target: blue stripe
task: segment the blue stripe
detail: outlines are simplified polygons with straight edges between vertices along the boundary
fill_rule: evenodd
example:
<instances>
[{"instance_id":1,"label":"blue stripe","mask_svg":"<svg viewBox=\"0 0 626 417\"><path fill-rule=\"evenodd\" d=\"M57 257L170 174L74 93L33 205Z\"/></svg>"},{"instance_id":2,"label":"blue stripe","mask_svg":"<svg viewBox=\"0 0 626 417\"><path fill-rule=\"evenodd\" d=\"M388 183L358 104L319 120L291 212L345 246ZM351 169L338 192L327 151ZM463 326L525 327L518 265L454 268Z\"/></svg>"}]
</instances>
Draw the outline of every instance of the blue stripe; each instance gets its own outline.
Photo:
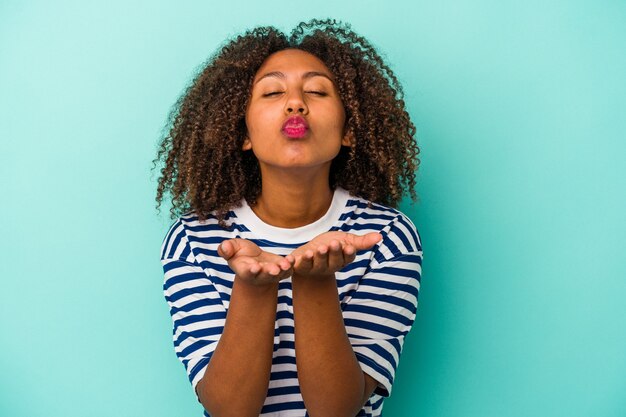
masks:
<instances>
[{"instance_id":1,"label":"blue stripe","mask_svg":"<svg viewBox=\"0 0 626 417\"><path fill-rule=\"evenodd\" d=\"M282 387L277 387L268 389L268 393L267 396L269 397L281 395L294 394L299 394L300 390L298 386L284 386Z\"/></svg>"},{"instance_id":2,"label":"blue stripe","mask_svg":"<svg viewBox=\"0 0 626 417\"><path fill-rule=\"evenodd\" d=\"M304 409L304 403L300 401L295 402L277 403L274 404L264 405L260 413L268 413L287 410L299 410Z\"/></svg>"},{"instance_id":3,"label":"blue stripe","mask_svg":"<svg viewBox=\"0 0 626 417\"><path fill-rule=\"evenodd\" d=\"M284 290L291 290L292 288L291 282L285 280L281 280L279 283L279 291Z\"/></svg>"},{"instance_id":4,"label":"blue stripe","mask_svg":"<svg viewBox=\"0 0 626 417\"><path fill-rule=\"evenodd\" d=\"M190 315L175 321L175 326L183 326L195 323L204 321L217 320L224 320L226 317L226 311L211 312L213 313L194 315Z\"/></svg>"},{"instance_id":5,"label":"blue stripe","mask_svg":"<svg viewBox=\"0 0 626 417\"><path fill-rule=\"evenodd\" d=\"M189 370L189 381L192 382L194 377L198 374L198 372L204 368L208 363L212 354L211 352L211 355L200 360L190 372ZM187 367L187 364L184 365Z\"/></svg>"},{"instance_id":6,"label":"blue stripe","mask_svg":"<svg viewBox=\"0 0 626 417\"><path fill-rule=\"evenodd\" d=\"M376 213L358 212L360 213L352 212L348 212L342 214L338 220L344 221L348 219L348 218L357 219L380 220L391 220L395 218L395 216L381 213Z\"/></svg>"},{"instance_id":7,"label":"blue stripe","mask_svg":"<svg viewBox=\"0 0 626 417\"><path fill-rule=\"evenodd\" d=\"M409 269L392 266L383 266L383 267L371 270L372 273L381 274L385 274L390 275L395 277L410 278L417 278L420 274L417 269ZM419 263L421 266L421 258ZM385 282L380 280L378 281Z\"/></svg>"},{"instance_id":8,"label":"blue stripe","mask_svg":"<svg viewBox=\"0 0 626 417\"><path fill-rule=\"evenodd\" d=\"M384 233L383 238L381 245L383 245L388 248L390 252L394 254L396 253L400 253L401 252L394 242L389 238L389 234L385 234ZM386 260L383 255L379 252L376 257L376 259L379 263L383 263Z\"/></svg>"},{"instance_id":9,"label":"blue stripe","mask_svg":"<svg viewBox=\"0 0 626 417\"><path fill-rule=\"evenodd\" d=\"M366 230L370 232L379 231L383 229L384 228L384 224L358 224L354 223L356 224L344 224L341 228L342 231L346 232L350 232Z\"/></svg>"},{"instance_id":10,"label":"blue stripe","mask_svg":"<svg viewBox=\"0 0 626 417\"><path fill-rule=\"evenodd\" d=\"M421 241L418 235L417 231L412 224L409 223L405 217L402 216L398 218L399 222L405 226L411 236L413 242L415 242L415 245L412 245L410 251L415 252L413 251L421 250Z\"/></svg>"},{"instance_id":11,"label":"blue stripe","mask_svg":"<svg viewBox=\"0 0 626 417\"><path fill-rule=\"evenodd\" d=\"M379 364L374 360L366 356L359 352L355 352L355 355L360 362L365 364L372 368L385 377L388 381L392 381L392 378L388 371Z\"/></svg>"},{"instance_id":12,"label":"blue stripe","mask_svg":"<svg viewBox=\"0 0 626 417\"><path fill-rule=\"evenodd\" d=\"M286 295L282 295L278 297L277 302L279 304L285 304L289 306L292 306L292 302L291 298Z\"/></svg>"},{"instance_id":13,"label":"blue stripe","mask_svg":"<svg viewBox=\"0 0 626 417\"><path fill-rule=\"evenodd\" d=\"M414 250L414 245L411 244L407 238L407 237L404 232L402 232L397 226L393 227L390 233L392 233L400 239L406 250L400 252L413 252ZM401 218L402 217L398 216L397 220L401 223ZM397 251L392 251L393 253L397 253ZM410 231L410 226L409 229Z\"/></svg>"},{"instance_id":14,"label":"blue stripe","mask_svg":"<svg viewBox=\"0 0 626 417\"><path fill-rule=\"evenodd\" d=\"M397 352L400 353L402 349L399 339L392 339L387 341L393 345Z\"/></svg>"},{"instance_id":15,"label":"blue stripe","mask_svg":"<svg viewBox=\"0 0 626 417\"><path fill-rule=\"evenodd\" d=\"M393 369L394 369L398 366L392 354L384 348L379 345L367 344L369 345L361 345L370 350L381 357L390 364ZM397 355L400 355L400 349L396 348ZM397 339L391 339L394 340L399 340ZM381 365L383 364L378 364Z\"/></svg>"},{"instance_id":16,"label":"blue stripe","mask_svg":"<svg viewBox=\"0 0 626 417\"><path fill-rule=\"evenodd\" d=\"M183 250L179 256L181 259L185 259L188 258L191 253L191 250L190 245L185 245L185 246L183 249Z\"/></svg>"},{"instance_id":17,"label":"blue stripe","mask_svg":"<svg viewBox=\"0 0 626 417\"><path fill-rule=\"evenodd\" d=\"M400 212L390 207L387 207L373 203L371 209L369 208L367 203L363 201L359 200L349 200L346 205L346 207L357 207L361 209L371 210L372 209L376 210L386 212L384 211L390 212L394 215L396 215Z\"/></svg>"},{"instance_id":18,"label":"blue stripe","mask_svg":"<svg viewBox=\"0 0 626 417\"><path fill-rule=\"evenodd\" d=\"M382 406L384 399L384 397L380 397L377 401L371 404L373 410L380 408ZM378 388L377 389L378 391Z\"/></svg>"},{"instance_id":19,"label":"blue stripe","mask_svg":"<svg viewBox=\"0 0 626 417\"><path fill-rule=\"evenodd\" d=\"M396 297L387 295L383 295L367 292L361 291L356 293L352 296L352 300L357 299L388 302L388 303L400 306L414 313L416 308L412 303L406 300Z\"/></svg>"},{"instance_id":20,"label":"blue stripe","mask_svg":"<svg viewBox=\"0 0 626 417\"><path fill-rule=\"evenodd\" d=\"M163 289L167 290L173 285L180 284L189 281L200 279L205 279L206 275L202 272L196 271L191 272L185 272L175 276L171 276L164 281ZM172 270L184 267L195 267L192 265L176 261L176 263L170 263L163 266L164 274Z\"/></svg>"},{"instance_id":21,"label":"blue stripe","mask_svg":"<svg viewBox=\"0 0 626 417\"><path fill-rule=\"evenodd\" d=\"M199 266L189 262L183 261L179 259L175 260L171 259L163 259L163 261L167 261L163 265L163 272L166 273L174 269L188 267L196 268ZM197 274L199 271L188 272L186 271L182 274ZM200 275L204 276L203 274Z\"/></svg>"},{"instance_id":22,"label":"blue stripe","mask_svg":"<svg viewBox=\"0 0 626 417\"><path fill-rule=\"evenodd\" d=\"M295 350L295 342L290 340L280 340L279 344L276 346L276 350L281 349L290 349ZM294 334L292 333L285 333L288 334Z\"/></svg>"},{"instance_id":23,"label":"blue stripe","mask_svg":"<svg viewBox=\"0 0 626 417\"><path fill-rule=\"evenodd\" d=\"M278 319L293 319L294 317L293 313L289 312L290 311L280 310L282 311L278 311L276 317Z\"/></svg>"},{"instance_id":24,"label":"blue stripe","mask_svg":"<svg viewBox=\"0 0 626 417\"><path fill-rule=\"evenodd\" d=\"M223 238L215 239L219 243L211 243L212 248L196 247L194 254L201 265L202 264L206 264L208 268L213 265L205 258L210 257L214 257L220 259L222 259L217 252L217 246L224 240Z\"/></svg>"},{"instance_id":25,"label":"blue stripe","mask_svg":"<svg viewBox=\"0 0 626 417\"><path fill-rule=\"evenodd\" d=\"M294 334L294 327L292 326L282 325L284 326L279 326L275 329L280 333L291 334Z\"/></svg>"},{"instance_id":26,"label":"blue stripe","mask_svg":"<svg viewBox=\"0 0 626 417\"><path fill-rule=\"evenodd\" d=\"M296 360L295 356L286 356L282 356L273 357L272 364L289 364L296 365Z\"/></svg>"},{"instance_id":27,"label":"blue stripe","mask_svg":"<svg viewBox=\"0 0 626 417\"><path fill-rule=\"evenodd\" d=\"M390 320L400 323L406 326L410 326L414 321L405 316L388 310L375 307L357 304L347 304L344 311L349 312L354 312L371 315L375 317L383 317Z\"/></svg>"},{"instance_id":28,"label":"blue stripe","mask_svg":"<svg viewBox=\"0 0 626 417\"><path fill-rule=\"evenodd\" d=\"M262 248L265 247L282 247L290 249L295 249L307 243L308 242L304 242L292 244L281 243L273 241L266 239L247 239L254 243L258 246Z\"/></svg>"},{"instance_id":29,"label":"blue stripe","mask_svg":"<svg viewBox=\"0 0 626 417\"><path fill-rule=\"evenodd\" d=\"M172 316L177 313L182 312L188 312L201 307L215 305L223 305L220 299L216 299L202 298L204 299L194 301L180 307L174 307L170 308L170 313Z\"/></svg>"},{"instance_id":30,"label":"blue stripe","mask_svg":"<svg viewBox=\"0 0 626 417\"><path fill-rule=\"evenodd\" d=\"M361 260L352 262L338 272L346 273L350 272L356 269L365 268L369 265L369 259L362 255L365 251L356 252L358 256L361 256ZM353 275L343 278L339 278L337 282L342 282L346 281L353 282L359 279L359 275Z\"/></svg>"},{"instance_id":31,"label":"blue stripe","mask_svg":"<svg viewBox=\"0 0 626 417\"><path fill-rule=\"evenodd\" d=\"M413 253L411 254L401 254L393 258L392 261L412 262L417 264L422 265L423 256L421 254Z\"/></svg>"},{"instance_id":32,"label":"blue stripe","mask_svg":"<svg viewBox=\"0 0 626 417\"><path fill-rule=\"evenodd\" d=\"M383 281L380 279L366 278L368 279L363 279L360 283L361 286L369 286L377 288L389 289L394 290L400 292L404 291L415 295L417 294L417 289L415 285L397 283L392 281ZM419 274L415 271L407 270L407 274L402 277L404 278L412 276L417 282ZM386 272L382 270L376 270L375 273L378 274L382 274ZM389 273L389 275L400 276L397 274L393 274ZM390 269L398 269L396 268L387 268Z\"/></svg>"},{"instance_id":33,"label":"blue stripe","mask_svg":"<svg viewBox=\"0 0 626 417\"><path fill-rule=\"evenodd\" d=\"M191 211L189 215L185 216L180 216L190 223L193 222L199 222L199 217ZM212 223L208 223L211 221L215 221L215 224L217 224L217 217L209 212L206 219L204 224L202 224L202 227L207 227ZM232 218L236 218L236 217L235 213L231 210L231 211L227 212L225 218L225 220L229 220Z\"/></svg>"},{"instance_id":34,"label":"blue stripe","mask_svg":"<svg viewBox=\"0 0 626 417\"><path fill-rule=\"evenodd\" d=\"M181 332L174 344L177 347L188 338L191 338L198 341L191 345L181 351L180 355L186 356L196 350L200 347L208 345L212 343L216 343L216 341L208 341L201 339L203 338L220 334L223 332L223 326L218 326L204 329L200 329L188 332ZM200 344L200 346L195 345Z\"/></svg>"},{"instance_id":35,"label":"blue stripe","mask_svg":"<svg viewBox=\"0 0 626 417\"><path fill-rule=\"evenodd\" d=\"M169 302L173 303L184 297L189 295L202 294L213 294L215 291L215 287L212 285L201 285L203 286L198 286L190 288L184 288L177 291L168 296L165 296L165 299Z\"/></svg>"},{"instance_id":36,"label":"blue stripe","mask_svg":"<svg viewBox=\"0 0 626 417\"><path fill-rule=\"evenodd\" d=\"M165 254L170 241L172 239L171 237L174 232L174 231L181 223L180 219L179 219L170 226L162 243L161 258L161 259L165 259L166 258Z\"/></svg>"},{"instance_id":37,"label":"blue stripe","mask_svg":"<svg viewBox=\"0 0 626 417\"><path fill-rule=\"evenodd\" d=\"M220 273L229 274L234 276L234 272L228 265L224 259L223 263L208 263L207 261L207 265L210 265L213 270Z\"/></svg>"},{"instance_id":38,"label":"blue stripe","mask_svg":"<svg viewBox=\"0 0 626 417\"><path fill-rule=\"evenodd\" d=\"M194 343L190 345L186 348L176 354L180 357L185 357L200 349L215 343L218 343L215 341L199 340ZM179 343L175 343L175 346L178 347Z\"/></svg>"},{"instance_id":39,"label":"blue stripe","mask_svg":"<svg viewBox=\"0 0 626 417\"><path fill-rule=\"evenodd\" d=\"M405 334L405 332L401 332L391 327L363 320L356 319L350 318L345 318L344 321L346 327L349 326L358 328L365 329L382 333L390 337L398 337L401 335Z\"/></svg>"},{"instance_id":40,"label":"blue stripe","mask_svg":"<svg viewBox=\"0 0 626 417\"><path fill-rule=\"evenodd\" d=\"M280 371L276 372L271 372L270 377L271 380L293 379L297 379L297 372L295 371Z\"/></svg>"},{"instance_id":41,"label":"blue stripe","mask_svg":"<svg viewBox=\"0 0 626 417\"><path fill-rule=\"evenodd\" d=\"M181 241L185 235L184 229L181 228L179 232L175 234L173 233L169 237L167 241L169 246L169 242L172 242L171 245L169 252L163 257L169 258L173 258L176 251ZM166 252L167 250L167 245L165 248Z\"/></svg>"},{"instance_id":42,"label":"blue stripe","mask_svg":"<svg viewBox=\"0 0 626 417\"><path fill-rule=\"evenodd\" d=\"M189 237L189 238L195 242L207 245L215 245L216 249L213 253L216 253L217 247L222 241L229 239L229 238L222 236L206 236L208 237L202 236L193 235ZM210 254L210 251L209 253L206 254Z\"/></svg>"}]
</instances>

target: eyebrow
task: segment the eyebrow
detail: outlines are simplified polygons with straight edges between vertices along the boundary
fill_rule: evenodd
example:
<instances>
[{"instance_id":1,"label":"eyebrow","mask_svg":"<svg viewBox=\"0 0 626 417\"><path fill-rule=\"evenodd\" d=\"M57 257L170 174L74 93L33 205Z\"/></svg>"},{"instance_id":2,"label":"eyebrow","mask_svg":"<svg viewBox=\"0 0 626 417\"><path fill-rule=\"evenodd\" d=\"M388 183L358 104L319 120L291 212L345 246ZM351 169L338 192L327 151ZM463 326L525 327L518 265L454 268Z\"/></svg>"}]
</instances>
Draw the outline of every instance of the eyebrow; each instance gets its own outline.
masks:
<instances>
[{"instance_id":1,"label":"eyebrow","mask_svg":"<svg viewBox=\"0 0 626 417\"><path fill-rule=\"evenodd\" d=\"M316 76L320 76L324 77L328 79L334 83L333 79L325 73L317 71L308 71L303 74L301 78L306 79L311 78ZM265 78L270 77L275 77L279 78L284 79L286 78L285 74L279 71L273 71L267 73L262 76L256 81L253 83L255 84Z\"/></svg>"}]
</instances>

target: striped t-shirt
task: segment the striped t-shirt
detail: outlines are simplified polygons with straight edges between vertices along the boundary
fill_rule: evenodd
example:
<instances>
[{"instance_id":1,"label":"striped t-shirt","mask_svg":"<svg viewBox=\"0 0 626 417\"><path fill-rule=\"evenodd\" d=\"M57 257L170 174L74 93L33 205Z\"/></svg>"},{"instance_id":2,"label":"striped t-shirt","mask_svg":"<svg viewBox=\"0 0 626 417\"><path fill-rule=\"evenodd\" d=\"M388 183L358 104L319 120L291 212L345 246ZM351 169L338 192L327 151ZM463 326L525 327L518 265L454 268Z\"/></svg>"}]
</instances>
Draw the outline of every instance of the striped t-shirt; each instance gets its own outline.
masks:
<instances>
[{"instance_id":1,"label":"striped t-shirt","mask_svg":"<svg viewBox=\"0 0 626 417\"><path fill-rule=\"evenodd\" d=\"M228 231L221 227L213 216L202 222L190 211L176 220L165 236L161 250L161 259L165 276L163 288L173 322L173 341L176 354L186 370L194 392L218 343L224 327L234 276L226 261L217 254L217 247L225 239L244 238L252 241L265 251L285 256L320 234L329 231L344 231L360 235L378 231L384 238L371 249L357 252L355 260L335 274L339 298L347 334L361 368L379 383L371 397L359 413L359 417L380 417L384 398L390 395L404 340L415 320L420 284L422 257L421 239L415 226L407 216L395 209L376 204L368 208L368 201L351 195L339 186L334 192L332 203L325 215L311 224L291 229L276 227L263 222L243 199L240 207L233 208L227 215ZM295 357L294 318L290 277L279 282L272 366L267 396L260 416L301 417L308 416L299 387Z\"/></svg>"}]
</instances>

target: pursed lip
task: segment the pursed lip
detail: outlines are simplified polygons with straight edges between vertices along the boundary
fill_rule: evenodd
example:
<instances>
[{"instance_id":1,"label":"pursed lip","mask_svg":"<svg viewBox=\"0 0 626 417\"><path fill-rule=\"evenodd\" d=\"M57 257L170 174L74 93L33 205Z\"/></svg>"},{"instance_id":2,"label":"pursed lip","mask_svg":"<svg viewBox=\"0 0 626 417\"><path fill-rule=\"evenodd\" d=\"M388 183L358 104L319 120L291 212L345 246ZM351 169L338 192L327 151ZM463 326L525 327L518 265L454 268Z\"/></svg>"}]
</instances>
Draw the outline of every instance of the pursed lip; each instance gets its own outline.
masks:
<instances>
[{"instance_id":1,"label":"pursed lip","mask_svg":"<svg viewBox=\"0 0 626 417\"><path fill-rule=\"evenodd\" d=\"M282 130L285 131L285 129L292 128L302 128L306 130L308 130L309 127L307 121L303 117L299 116L291 116L283 123Z\"/></svg>"}]
</instances>

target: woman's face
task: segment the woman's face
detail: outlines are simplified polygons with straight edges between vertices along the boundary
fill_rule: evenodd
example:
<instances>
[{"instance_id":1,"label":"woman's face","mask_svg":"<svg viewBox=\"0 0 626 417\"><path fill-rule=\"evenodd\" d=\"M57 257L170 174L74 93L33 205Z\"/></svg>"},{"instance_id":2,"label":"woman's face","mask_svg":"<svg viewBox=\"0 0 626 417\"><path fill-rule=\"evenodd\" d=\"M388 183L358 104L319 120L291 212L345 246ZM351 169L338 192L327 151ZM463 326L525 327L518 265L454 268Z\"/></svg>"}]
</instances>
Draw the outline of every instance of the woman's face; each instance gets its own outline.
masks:
<instances>
[{"instance_id":1,"label":"woman's face","mask_svg":"<svg viewBox=\"0 0 626 417\"><path fill-rule=\"evenodd\" d=\"M334 77L322 61L310 53L295 49L288 49L274 53L267 58L254 77L253 85L246 113L246 122L248 135L243 144L242 150L252 150L259 162L262 175L269 168L330 168L331 161L338 155L341 145L350 146L350 139L344 134L345 112L334 81ZM287 119L295 115L302 116L308 125L308 129L304 131L282 131L283 125Z\"/></svg>"}]
</instances>

